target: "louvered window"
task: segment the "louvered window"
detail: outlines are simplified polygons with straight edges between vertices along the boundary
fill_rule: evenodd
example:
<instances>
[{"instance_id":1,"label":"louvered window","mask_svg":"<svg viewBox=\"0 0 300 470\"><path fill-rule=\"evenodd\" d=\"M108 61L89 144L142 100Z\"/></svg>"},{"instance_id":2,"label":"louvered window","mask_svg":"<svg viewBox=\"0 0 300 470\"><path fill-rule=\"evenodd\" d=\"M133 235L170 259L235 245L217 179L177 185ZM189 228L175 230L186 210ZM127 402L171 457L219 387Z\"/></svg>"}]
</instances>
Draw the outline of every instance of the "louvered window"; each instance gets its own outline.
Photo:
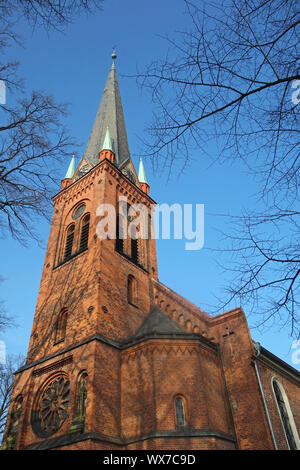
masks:
<instances>
[{"instance_id":1,"label":"louvered window","mask_svg":"<svg viewBox=\"0 0 300 470\"><path fill-rule=\"evenodd\" d=\"M131 239L131 254L132 260L133 262L138 263L139 259L138 258L138 240L136 239Z\"/></svg>"},{"instance_id":2,"label":"louvered window","mask_svg":"<svg viewBox=\"0 0 300 470\"><path fill-rule=\"evenodd\" d=\"M89 228L90 220L90 216L88 215L84 217L82 226L81 233L80 244L79 251L84 251L88 246Z\"/></svg>"},{"instance_id":3,"label":"louvered window","mask_svg":"<svg viewBox=\"0 0 300 470\"><path fill-rule=\"evenodd\" d=\"M116 226L116 251L123 253L124 251L124 241L122 237L122 227L120 223L120 219L123 217L119 215L117 215Z\"/></svg>"},{"instance_id":4,"label":"louvered window","mask_svg":"<svg viewBox=\"0 0 300 470\"><path fill-rule=\"evenodd\" d=\"M66 241L65 247L64 260L66 260L70 258L72 254L73 243L74 239L74 225L72 225L68 230L67 232Z\"/></svg>"}]
</instances>

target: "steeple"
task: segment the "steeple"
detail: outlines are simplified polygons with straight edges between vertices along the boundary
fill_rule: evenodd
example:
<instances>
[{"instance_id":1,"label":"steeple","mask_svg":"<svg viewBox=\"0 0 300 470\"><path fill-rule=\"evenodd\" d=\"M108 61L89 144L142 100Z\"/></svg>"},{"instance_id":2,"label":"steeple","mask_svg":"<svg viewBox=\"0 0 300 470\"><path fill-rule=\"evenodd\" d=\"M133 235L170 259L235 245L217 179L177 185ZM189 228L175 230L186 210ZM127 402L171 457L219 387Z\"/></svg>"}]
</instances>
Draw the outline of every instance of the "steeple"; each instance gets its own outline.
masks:
<instances>
[{"instance_id":1,"label":"steeple","mask_svg":"<svg viewBox=\"0 0 300 470\"><path fill-rule=\"evenodd\" d=\"M112 150L115 155L115 165L121 169L130 158L129 148L121 99L117 77L115 63L116 53L112 53L113 63L109 72L102 98L100 104L84 156L87 161L94 167L99 161L99 153L103 147L103 143L106 135L107 128L109 128Z\"/></svg>"},{"instance_id":2,"label":"steeple","mask_svg":"<svg viewBox=\"0 0 300 470\"><path fill-rule=\"evenodd\" d=\"M71 179L73 177L75 170L75 155L73 154L71 161L68 168L67 172L65 176L65 179Z\"/></svg>"},{"instance_id":3,"label":"steeple","mask_svg":"<svg viewBox=\"0 0 300 470\"><path fill-rule=\"evenodd\" d=\"M143 164L142 158L140 157L139 169L138 178L140 183L148 183L146 177L145 170Z\"/></svg>"},{"instance_id":4,"label":"steeple","mask_svg":"<svg viewBox=\"0 0 300 470\"><path fill-rule=\"evenodd\" d=\"M75 155L73 154L72 158L70 163L66 174L64 179L61 182L61 190L66 188L72 181L75 171Z\"/></svg>"},{"instance_id":5,"label":"steeple","mask_svg":"<svg viewBox=\"0 0 300 470\"><path fill-rule=\"evenodd\" d=\"M103 145L101 149L102 150L112 150L112 146L110 134L108 126L107 128Z\"/></svg>"},{"instance_id":6,"label":"steeple","mask_svg":"<svg viewBox=\"0 0 300 470\"><path fill-rule=\"evenodd\" d=\"M141 157L140 159L139 168L138 179L141 185L141 189L148 195L149 195L149 185L147 181L144 167L143 162Z\"/></svg>"},{"instance_id":7,"label":"steeple","mask_svg":"<svg viewBox=\"0 0 300 470\"><path fill-rule=\"evenodd\" d=\"M101 161L105 159L107 159L113 163L115 158L115 155L112 149L111 137L110 136L109 128L107 126L104 142L99 155Z\"/></svg>"}]
</instances>

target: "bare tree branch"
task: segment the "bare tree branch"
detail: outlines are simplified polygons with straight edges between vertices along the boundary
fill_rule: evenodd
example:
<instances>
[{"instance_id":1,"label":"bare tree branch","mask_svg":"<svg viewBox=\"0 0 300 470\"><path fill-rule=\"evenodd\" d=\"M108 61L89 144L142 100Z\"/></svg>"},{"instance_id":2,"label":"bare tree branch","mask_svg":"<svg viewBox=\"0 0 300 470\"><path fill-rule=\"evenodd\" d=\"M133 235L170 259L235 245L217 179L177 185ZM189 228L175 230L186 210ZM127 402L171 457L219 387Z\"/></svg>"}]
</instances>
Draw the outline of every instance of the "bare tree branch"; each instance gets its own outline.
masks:
<instances>
[{"instance_id":1,"label":"bare tree branch","mask_svg":"<svg viewBox=\"0 0 300 470\"><path fill-rule=\"evenodd\" d=\"M3 433L5 428L10 399L14 381L14 372L25 363L25 359L22 355L14 356L16 355L11 355L6 358L5 364L0 364L0 441L1 443Z\"/></svg>"},{"instance_id":2,"label":"bare tree branch","mask_svg":"<svg viewBox=\"0 0 300 470\"><path fill-rule=\"evenodd\" d=\"M152 62L143 72L137 72L136 78L139 85L149 91L155 106L154 122L148 127L149 140L145 142L145 154L152 157L154 165L181 171L188 165L193 149L200 158L207 158L208 143L217 144L221 151L215 156L216 145L212 146L214 152L213 159L221 162L239 160L260 183L260 191L257 197L259 210L236 217L229 216L230 228L225 234L225 240L230 243L228 248L221 247L220 252L233 255L224 268L233 275L228 284L226 302L220 300L220 308L228 307L232 301L250 305L252 314L260 314L258 324L290 325L291 334L299 336L299 268L299 206L298 202L300 134L300 91L299 52L300 12L297 0L229 0L196 2L185 0L186 11L190 21L190 29L165 38L170 47L165 59Z\"/></svg>"},{"instance_id":3,"label":"bare tree branch","mask_svg":"<svg viewBox=\"0 0 300 470\"><path fill-rule=\"evenodd\" d=\"M296 1L276 0L269 2L258 0L226 0L217 3L203 2L203 9L196 3L186 0L185 4L191 19L191 29L180 34L174 39L166 38L170 45L170 51L166 59L154 62L144 71L137 74L137 82L150 92L157 109L152 125L148 129L150 137L149 142L145 142L145 152L164 164L182 166L186 164L187 153L185 143L194 141L205 146L208 136L213 140L217 139L223 151L219 158L230 159L241 158L266 183L263 189L265 195L270 191L278 191L277 185L289 192L298 185L297 169L299 164L296 160L299 154L299 110L292 101L292 83L300 79L298 60L300 13ZM176 140L176 150L173 144ZM172 162L166 163L170 158Z\"/></svg>"}]
</instances>

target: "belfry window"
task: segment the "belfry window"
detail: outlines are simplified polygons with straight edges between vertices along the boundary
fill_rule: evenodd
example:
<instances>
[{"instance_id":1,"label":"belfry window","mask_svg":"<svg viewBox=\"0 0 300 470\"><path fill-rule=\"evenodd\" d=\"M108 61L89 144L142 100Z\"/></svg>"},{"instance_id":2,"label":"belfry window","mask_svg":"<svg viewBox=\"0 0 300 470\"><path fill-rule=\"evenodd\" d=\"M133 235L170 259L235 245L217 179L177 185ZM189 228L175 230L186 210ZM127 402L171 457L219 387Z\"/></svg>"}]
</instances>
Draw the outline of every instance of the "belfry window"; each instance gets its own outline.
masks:
<instances>
[{"instance_id":1,"label":"belfry window","mask_svg":"<svg viewBox=\"0 0 300 470\"><path fill-rule=\"evenodd\" d=\"M176 426L181 427L183 427L185 424L185 418L184 403L182 398L180 397L176 397L175 402L176 420Z\"/></svg>"},{"instance_id":2,"label":"belfry window","mask_svg":"<svg viewBox=\"0 0 300 470\"><path fill-rule=\"evenodd\" d=\"M90 216L88 213L83 219L82 223L81 230L80 242L79 251L83 251L88 248L89 227L90 223Z\"/></svg>"},{"instance_id":3,"label":"belfry window","mask_svg":"<svg viewBox=\"0 0 300 470\"><path fill-rule=\"evenodd\" d=\"M73 244L74 239L74 235L75 225L73 224L68 228L67 232L65 245L64 260L66 260L70 258L72 254Z\"/></svg>"},{"instance_id":4,"label":"belfry window","mask_svg":"<svg viewBox=\"0 0 300 470\"><path fill-rule=\"evenodd\" d=\"M273 388L279 412L286 437L290 450L297 450L298 448L296 442L298 439L297 433L293 417L290 408L286 394L281 384L275 379L273 381Z\"/></svg>"},{"instance_id":5,"label":"belfry window","mask_svg":"<svg viewBox=\"0 0 300 470\"><path fill-rule=\"evenodd\" d=\"M123 229L122 226L123 219L122 218L123 216L119 214L117 214L116 223L116 243L115 247L117 252L123 253L124 249Z\"/></svg>"},{"instance_id":6,"label":"belfry window","mask_svg":"<svg viewBox=\"0 0 300 470\"><path fill-rule=\"evenodd\" d=\"M137 264L139 260L138 245L138 240L133 238L131 240L131 255L132 261L136 263Z\"/></svg>"},{"instance_id":7,"label":"belfry window","mask_svg":"<svg viewBox=\"0 0 300 470\"><path fill-rule=\"evenodd\" d=\"M57 319L56 326L55 343L58 343L64 341L66 333L67 320L68 312L67 308L63 308L60 312Z\"/></svg>"}]
</instances>

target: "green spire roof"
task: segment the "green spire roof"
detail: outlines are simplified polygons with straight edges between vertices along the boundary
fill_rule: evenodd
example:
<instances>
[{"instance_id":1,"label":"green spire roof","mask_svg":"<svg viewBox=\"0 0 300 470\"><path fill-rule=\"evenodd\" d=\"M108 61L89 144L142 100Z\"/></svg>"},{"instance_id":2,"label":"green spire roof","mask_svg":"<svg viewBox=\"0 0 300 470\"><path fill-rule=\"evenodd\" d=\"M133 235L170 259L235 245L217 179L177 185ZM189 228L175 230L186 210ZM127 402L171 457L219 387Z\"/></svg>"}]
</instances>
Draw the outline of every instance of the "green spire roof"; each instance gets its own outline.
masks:
<instances>
[{"instance_id":1,"label":"green spire roof","mask_svg":"<svg viewBox=\"0 0 300 470\"><path fill-rule=\"evenodd\" d=\"M70 163L69 166L68 170L65 176L65 179L70 179L74 176L75 170L75 155L73 155Z\"/></svg>"},{"instance_id":2,"label":"green spire roof","mask_svg":"<svg viewBox=\"0 0 300 470\"><path fill-rule=\"evenodd\" d=\"M146 177L145 170L143 165L142 158L140 158L139 169L138 178L140 183L144 183L148 184Z\"/></svg>"},{"instance_id":3,"label":"green spire roof","mask_svg":"<svg viewBox=\"0 0 300 470\"><path fill-rule=\"evenodd\" d=\"M101 150L111 150L112 152L112 146L110 134L108 125L107 127L104 142Z\"/></svg>"}]
</instances>

